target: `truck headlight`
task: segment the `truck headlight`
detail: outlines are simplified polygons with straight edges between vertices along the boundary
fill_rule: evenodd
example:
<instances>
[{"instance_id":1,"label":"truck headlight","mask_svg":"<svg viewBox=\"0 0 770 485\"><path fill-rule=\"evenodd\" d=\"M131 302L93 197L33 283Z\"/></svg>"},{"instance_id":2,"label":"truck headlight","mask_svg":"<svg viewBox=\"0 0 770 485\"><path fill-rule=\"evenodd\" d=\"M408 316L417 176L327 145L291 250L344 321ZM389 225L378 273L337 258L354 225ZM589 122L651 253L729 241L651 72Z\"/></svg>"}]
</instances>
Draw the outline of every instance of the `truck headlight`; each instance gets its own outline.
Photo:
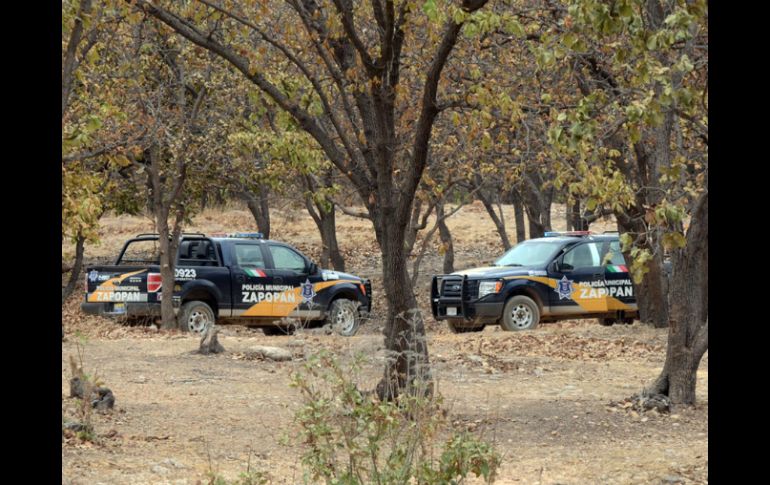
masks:
<instances>
[{"instance_id":1,"label":"truck headlight","mask_svg":"<svg viewBox=\"0 0 770 485\"><path fill-rule=\"evenodd\" d=\"M501 290L503 285L501 281L483 281L479 283L478 299L492 293L497 293Z\"/></svg>"}]
</instances>

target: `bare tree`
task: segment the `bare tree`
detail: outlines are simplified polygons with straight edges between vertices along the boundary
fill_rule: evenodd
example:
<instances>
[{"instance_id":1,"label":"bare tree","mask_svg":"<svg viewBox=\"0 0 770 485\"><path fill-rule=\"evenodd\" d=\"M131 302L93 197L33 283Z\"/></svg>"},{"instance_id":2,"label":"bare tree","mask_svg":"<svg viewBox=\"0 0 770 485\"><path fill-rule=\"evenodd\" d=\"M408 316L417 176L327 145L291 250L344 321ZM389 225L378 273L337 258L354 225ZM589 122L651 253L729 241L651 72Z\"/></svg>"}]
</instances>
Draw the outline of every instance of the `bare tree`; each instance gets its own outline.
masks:
<instances>
[{"instance_id":1,"label":"bare tree","mask_svg":"<svg viewBox=\"0 0 770 485\"><path fill-rule=\"evenodd\" d=\"M203 28L167 9L143 0L136 0L135 4L146 13L159 19L192 42L221 56L295 119L299 126L313 137L333 164L349 179L363 201L371 218L382 254L388 316L385 328L385 344L390 353L383 378L378 387L380 398L390 399L402 392L415 392L426 387L415 380L430 379L428 352L424 336L424 325L419 313L406 266L404 243L414 197L426 165L433 123L443 108L437 98L442 72L458 40L464 21L447 20L441 28L437 43L423 42L429 53L419 71L423 83L417 100L398 90L402 81L407 21L416 15L410 2L395 3L389 0L371 2L371 10L354 12L352 0L333 0L333 7L311 0L288 0L298 27L294 41L307 48L301 53L288 43L247 19L260 17L243 15L244 5L228 10L205 0L200 2L224 15L228 22L222 22L214 29ZM303 107L299 101L284 94L246 54L253 48L252 42L237 47L222 36L224 29L233 37L236 26L249 28L255 41L279 54L285 62L303 76L322 106L323 115L315 115ZM464 0L458 4L465 13L473 13L485 5L488 0ZM416 107L415 115L403 127L401 117ZM320 79L333 82L333 98ZM331 19L340 23L341 29L329 29ZM421 61L419 52L409 62Z\"/></svg>"}]
</instances>

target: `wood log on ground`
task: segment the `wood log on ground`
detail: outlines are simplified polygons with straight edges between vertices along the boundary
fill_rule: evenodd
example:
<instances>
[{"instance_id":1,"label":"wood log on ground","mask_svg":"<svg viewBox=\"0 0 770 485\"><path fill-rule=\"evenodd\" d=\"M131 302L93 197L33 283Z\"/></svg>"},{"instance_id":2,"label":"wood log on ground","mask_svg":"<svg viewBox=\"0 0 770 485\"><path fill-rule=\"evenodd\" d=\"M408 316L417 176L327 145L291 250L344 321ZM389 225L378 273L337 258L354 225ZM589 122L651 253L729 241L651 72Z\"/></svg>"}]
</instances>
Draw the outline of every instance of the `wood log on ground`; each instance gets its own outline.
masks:
<instances>
[{"instance_id":1,"label":"wood log on ground","mask_svg":"<svg viewBox=\"0 0 770 485\"><path fill-rule=\"evenodd\" d=\"M249 349L249 353L262 358L275 361L287 361L292 359L292 353L288 350L279 347L261 346L254 346Z\"/></svg>"}]
</instances>

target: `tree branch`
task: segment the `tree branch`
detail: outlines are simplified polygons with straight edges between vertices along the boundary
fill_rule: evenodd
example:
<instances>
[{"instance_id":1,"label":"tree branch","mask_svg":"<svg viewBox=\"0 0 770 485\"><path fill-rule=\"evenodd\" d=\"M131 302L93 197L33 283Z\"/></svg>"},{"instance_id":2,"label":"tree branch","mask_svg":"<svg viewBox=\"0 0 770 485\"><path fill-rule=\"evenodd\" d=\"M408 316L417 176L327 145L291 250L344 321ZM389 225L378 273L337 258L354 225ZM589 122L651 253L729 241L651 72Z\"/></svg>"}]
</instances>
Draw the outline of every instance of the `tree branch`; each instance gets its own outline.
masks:
<instances>
[{"instance_id":1,"label":"tree branch","mask_svg":"<svg viewBox=\"0 0 770 485\"><path fill-rule=\"evenodd\" d=\"M361 193L369 193L370 185L367 179L359 172L354 170L347 161L346 157L323 127L319 120L290 100L273 84L266 79L260 72L251 69L247 59L237 54L230 48L214 40L209 36L204 34L186 20L166 10L151 4L146 0L126 0L131 1L144 12L158 19L192 42L218 55L236 68L254 84L267 94L283 109L293 116L304 130L310 134L319 144L329 158L339 169L345 173Z\"/></svg>"},{"instance_id":2,"label":"tree branch","mask_svg":"<svg viewBox=\"0 0 770 485\"><path fill-rule=\"evenodd\" d=\"M338 202L332 199L334 206L338 208L345 214L350 216L364 219L371 220L371 217L368 212L355 211L351 209L345 207Z\"/></svg>"},{"instance_id":3,"label":"tree branch","mask_svg":"<svg viewBox=\"0 0 770 485\"><path fill-rule=\"evenodd\" d=\"M382 66L377 66L369 54L367 49L356 32L353 23L352 5L348 0L347 5L343 5L341 0L332 0L341 18L343 27L348 38L352 43L359 55L371 79L374 77L382 70Z\"/></svg>"}]
</instances>

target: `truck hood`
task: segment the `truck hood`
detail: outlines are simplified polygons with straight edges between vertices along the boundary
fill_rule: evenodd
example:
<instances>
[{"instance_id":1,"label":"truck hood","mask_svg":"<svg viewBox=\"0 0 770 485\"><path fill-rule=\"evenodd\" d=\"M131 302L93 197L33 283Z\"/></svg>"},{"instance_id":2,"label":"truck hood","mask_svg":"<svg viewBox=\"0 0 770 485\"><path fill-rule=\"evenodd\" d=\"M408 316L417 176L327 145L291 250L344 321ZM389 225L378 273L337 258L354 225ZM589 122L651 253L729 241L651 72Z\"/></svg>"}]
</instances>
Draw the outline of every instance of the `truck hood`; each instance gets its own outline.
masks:
<instances>
[{"instance_id":1,"label":"truck hood","mask_svg":"<svg viewBox=\"0 0 770 485\"><path fill-rule=\"evenodd\" d=\"M452 273L454 275L466 275L471 279L479 279L500 278L514 276L546 276L547 272L542 267L534 266L493 266L489 267L482 267L469 269Z\"/></svg>"},{"instance_id":2,"label":"truck hood","mask_svg":"<svg viewBox=\"0 0 770 485\"><path fill-rule=\"evenodd\" d=\"M321 271L322 277L325 281L328 280L334 280L341 279L350 280L363 281L363 279L357 276L342 272L338 271L323 269Z\"/></svg>"}]
</instances>

